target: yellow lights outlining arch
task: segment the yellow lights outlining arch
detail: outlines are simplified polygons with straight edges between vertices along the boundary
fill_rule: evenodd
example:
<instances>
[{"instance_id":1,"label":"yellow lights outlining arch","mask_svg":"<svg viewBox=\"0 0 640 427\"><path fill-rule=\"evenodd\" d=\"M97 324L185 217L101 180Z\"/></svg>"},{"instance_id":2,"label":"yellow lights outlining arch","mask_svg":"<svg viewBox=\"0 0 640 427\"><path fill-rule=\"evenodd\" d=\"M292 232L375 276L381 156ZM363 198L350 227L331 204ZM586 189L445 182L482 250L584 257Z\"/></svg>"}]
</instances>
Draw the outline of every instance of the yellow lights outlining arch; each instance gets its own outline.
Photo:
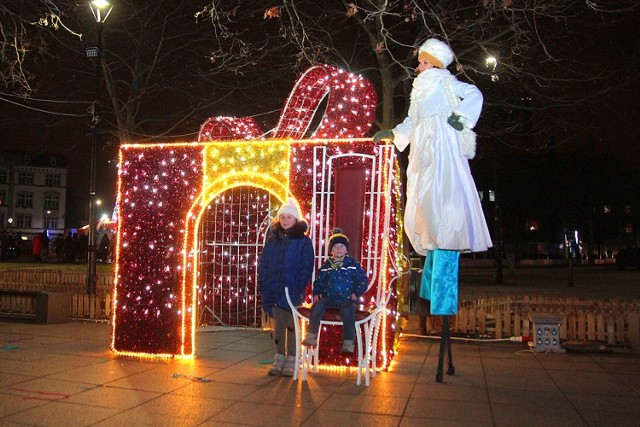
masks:
<instances>
[{"instance_id":1,"label":"yellow lights outlining arch","mask_svg":"<svg viewBox=\"0 0 640 427\"><path fill-rule=\"evenodd\" d=\"M198 273L197 269L199 253L198 248L198 230L206 208L215 197L227 190L235 187L248 186L262 189L272 194L282 203L292 196L289 187L290 158L290 140L271 140L269 141L236 141L208 144L204 147L203 158L203 189L187 213L183 255L183 290L182 311L191 315L182 317L181 333L183 337L190 334L190 339L182 341L181 352L183 356L193 357L194 346L185 347L185 342L195 343Z\"/></svg>"},{"instance_id":2,"label":"yellow lights outlining arch","mask_svg":"<svg viewBox=\"0 0 640 427\"><path fill-rule=\"evenodd\" d=\"M182 287L186 290L190 286L190 301L183 297L182 305L184 313L190 312L190 327L186 323L187 321L183 315L182 330L182 337L190 331L191 337L190 342L195 343L196 318L194 314L197 306L198 271L194 269L199 263L198 243L200 238L198 231L207 206L218 195L231 188L242 186L249 186L262 189L271 193L283 204L291 194L286 186L270 177L259 174L239 174L230 180L225 178L212 182L210 186L204 190L189 211L185 233L184 264L184 270ZM190 349L185 349L183 339L182 350L182 355L192 357L194 349L192 345L190 354L184 354ZM188 295L184 291L183 296Z\"/></svg>"}]
</instances>

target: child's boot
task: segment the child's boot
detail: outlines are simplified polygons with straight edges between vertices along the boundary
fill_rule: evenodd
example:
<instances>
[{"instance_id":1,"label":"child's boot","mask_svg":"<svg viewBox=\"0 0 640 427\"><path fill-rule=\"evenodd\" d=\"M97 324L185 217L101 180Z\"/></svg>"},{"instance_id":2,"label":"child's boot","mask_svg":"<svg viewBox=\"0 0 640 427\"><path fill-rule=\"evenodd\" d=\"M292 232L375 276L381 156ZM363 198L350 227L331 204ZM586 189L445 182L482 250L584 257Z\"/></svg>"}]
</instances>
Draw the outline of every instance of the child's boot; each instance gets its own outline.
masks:
<instances>
[{"instance_id":1,"label":"child's boot","mask_svg":"<svg viewBox=\"0 0 640 427\"><path fill-rule=\"evenodd\" d=\"M343 342L342 349L342 353L353 353L354 351L354 341L352 340L344 340Z\"/></svg>"},{"instance_id":2,"label":"child's boot","mask_svg":"<svg viewBox=\"0 0 640 427\"><path fill-rule=\"evenodd\" d=\"M318 334L316 333L307 332L307 333L302 343L304 346L311 347L315 347L317 344L317 338Z\"/></svg>"},{"instance_id":3,"label":"child's boot","mask_svg":"<svg viewBox=\"0 0 640 427\"><path fill-rule=\"evenodd\" d=\"M274 361L272 367L269 371L268 374L272 376L278 376L282 375L285 359L285 355L276 353L274 357Z\"/></svg>"},{"instance_id":4,"label":"child's boot","mask_svg":"<svg viewBox=\"0 0 640 427\"><path fill-rule=\"evenodd\" d=\"M284 361L284 364L282 372L282 376L288 377L292 377L294 376L295 364L295 356L287 356Z\"/></svg>"}]
</instances>

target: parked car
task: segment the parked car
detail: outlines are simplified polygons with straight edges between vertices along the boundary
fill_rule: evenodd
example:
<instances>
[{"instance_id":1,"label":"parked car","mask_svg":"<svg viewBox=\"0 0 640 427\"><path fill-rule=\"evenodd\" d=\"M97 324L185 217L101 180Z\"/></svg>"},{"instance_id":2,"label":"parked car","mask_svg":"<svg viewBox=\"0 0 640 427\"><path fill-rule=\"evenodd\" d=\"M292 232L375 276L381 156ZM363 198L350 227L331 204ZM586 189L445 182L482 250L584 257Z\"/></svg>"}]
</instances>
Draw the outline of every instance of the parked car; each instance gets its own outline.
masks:
<instances>
[{"instance_id":1,"label":"parked car","mask_svg":"<svg viewBox=\"0 0 640 427\"><path fill-rule=\"evenodd\" d=\"M616 256L616 264L617 268L621 270L632 267L640 268L640 248L636 247L637 248L626 248L619 250Z\"/></svg>"}]
</instances>

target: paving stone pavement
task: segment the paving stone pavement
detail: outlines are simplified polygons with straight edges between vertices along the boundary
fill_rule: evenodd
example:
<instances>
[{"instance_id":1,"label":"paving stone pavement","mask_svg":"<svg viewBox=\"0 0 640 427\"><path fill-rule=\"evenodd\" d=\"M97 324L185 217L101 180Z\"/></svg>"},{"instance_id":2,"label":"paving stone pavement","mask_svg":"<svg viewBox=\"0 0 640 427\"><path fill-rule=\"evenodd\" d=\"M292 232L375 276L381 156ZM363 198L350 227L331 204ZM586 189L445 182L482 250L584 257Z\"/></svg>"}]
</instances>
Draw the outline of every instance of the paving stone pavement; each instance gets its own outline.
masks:
<instances>
[{"instance_id":1,"label":"paving stone pavement","mask_svg":"<svg viewBox=\"0 0 640 427\"><path fill-rule=\"evenodd\" d=\"M387 372L379 372L368 387L356 385L355 372L336 372L323 370L310 376L306 382L266 375L275 348L269 334L259 330L229 329L196 333L197 357L191 361L158 361L114 356L109 349L111 326L107 323L78 321L48 325L0 322L0 426L217 426L221 425L282 426L620 426L637 425L640 415L640 356L623 348L607 354L531 353L523 343L490 342L472 343L456 341L452 344L456 374L436 383L435 374L438 346L437 340L416 336L417 322L411 317L400 342L399 353ZM461 285L461 294L470 292L491 293L488 283L480 290L471 285ZM629 293L634 295L633 282L640 272L629 272ZM520 288L521 292L530 293L536 290Z\"/></svg>"}]
</instances>

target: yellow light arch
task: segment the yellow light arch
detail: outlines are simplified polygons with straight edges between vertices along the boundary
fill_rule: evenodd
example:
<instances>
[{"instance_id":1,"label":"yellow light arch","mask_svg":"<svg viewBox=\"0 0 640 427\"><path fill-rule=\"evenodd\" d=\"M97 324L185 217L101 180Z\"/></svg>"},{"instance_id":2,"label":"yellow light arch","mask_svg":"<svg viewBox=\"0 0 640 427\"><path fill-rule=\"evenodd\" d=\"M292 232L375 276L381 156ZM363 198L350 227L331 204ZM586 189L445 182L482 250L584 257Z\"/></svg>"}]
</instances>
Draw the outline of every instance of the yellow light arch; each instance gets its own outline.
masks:
<instances>
[{"instance_id":1,"label":"yellow light arch","mask_svg":"<svg viewBox=\"0 0 640 427\"><path fill-rule=\"evenodd\" d=\"M190 287L190 292L183 292L183 296L190 295L190 299L185 298L182 302L184 313L191 313L188 320L183 315L182 335L190 334L191 338L188 342L195 343L197 296L199 256L198 243L200 238L198 230L207 207L215 197L227 190L232 188L245 186L257 188L267 191L284 204L288 197L293 197L288 187L288 178L285 183L267 175L259 173L237 173L224 175L209 183L192 205L187 215L185 235L185 245L183 253L183 281L182 286L185 291ZM182 347L182 356L193 357L194 347L188 348Z\"/></svg>"}]
</instances>

